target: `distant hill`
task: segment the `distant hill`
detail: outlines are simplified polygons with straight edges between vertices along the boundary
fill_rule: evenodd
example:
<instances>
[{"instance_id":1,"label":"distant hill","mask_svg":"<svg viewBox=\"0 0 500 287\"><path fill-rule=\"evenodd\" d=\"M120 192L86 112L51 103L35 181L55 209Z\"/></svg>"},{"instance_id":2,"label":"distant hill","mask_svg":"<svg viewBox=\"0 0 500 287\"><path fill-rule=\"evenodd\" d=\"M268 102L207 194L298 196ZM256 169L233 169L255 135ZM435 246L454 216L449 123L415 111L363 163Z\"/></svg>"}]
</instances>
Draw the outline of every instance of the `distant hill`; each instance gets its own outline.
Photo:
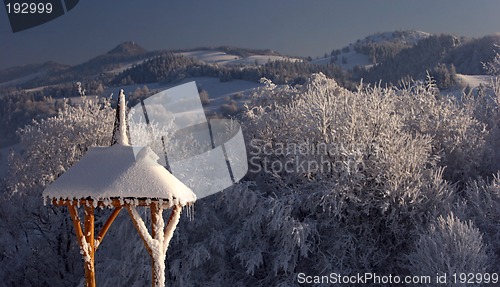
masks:
<instances>
[{"instance_id":1,"label":"distant hill","mask_svg":"<svg viewBox=\"0 0 500 287\"><path fill-rule=\"evenodd\" d=\"M132 41L128 41L120 44L116 47L107 53L109 55L132 56L139 55L147 53L147 50L142 47L138 44Z\"/></svg>"},{"instance_id":2,"label":"distant hill","mask_svg":"<svg viewBox=\"0 0 500 287\"><path fill-rule=\"evenodd\" d=\"M348 45L341 49L335 49L321 58L311 61L317 64L326 64L331 63L336 64L345 69L351 70L357 66L365 68L369 68L373 65L381 63L396 55L404 49L410 48L422 40L427 38L432 35L423 31L406 30L404 31L396 31L379 33L373 34Z\"/></svg>"},{"instance_id":3,"label":"distant hill","mask_svg":"<svg viewBox=\"0 0 500 287\"><path fill-rule=\"evenodd\" d=\"M67 83L73 83L77 81L94 81L106 83L116 74L122 71L124 67L129 67L146 59L151 58L159 54L157 51L149 52L134 42L124 42L106 53L93 58L83 63L73 66L67 68L64 73L59 73L55 71L34 77L22 85L23 88L33 88L41 86L61 85Z\"/></svg>"},{"instance_id":4,"label":"distant hill","mask_svg":"<svg viewBox=\"0 0 500 287\"><path fill-rule=\"evenodd\" d=\"M419 31L396 31L373 34L350 44L341 49L335 49L323 57L314 60L288 57L271 50L248 49L224 46L168 51L169 50L148 51L135 42L130 41L122 43L105 53L75 66L67 66L52 62L28 65L0 70L0 136L4 144L15 142L15 129L33 120L53 115L63 98L70 98L79 94L74 82L81 82L88 95L105 95L105 91L120 86L168 85L181 82L194 77L206 77L217 78L221 83L236 80L246 80L257 84L263 76L277 84L302 84L313 73L322 73L344 87L353 90L357 87L360 80L366 83L379 83L397 84L402 78L409 77L422 80L428 70L434 78L439 88L444 89L455 87L457 83L468 84L473 87L475 83L484 82L482 63L490 61L494 57L495 43L500 44L500 34L473 39L448 35L433 35Z\"/></svg>"},{"instance_id":5,"label":"distant hill","mask_svg":"<svg viewBox=\"0 0 500 287\"><path fill-rule=\"evenodd\" d=\"M393 55L388 55L383 62L375 64L372 68L364 71L360 71L358 77L362 78L369 82L377 82L381 80L386 83L391 83L396 84L401 78L408 77L419 79L424 77L426 72L431 70L439 64L447 63L448 55L461 44L461 40L455 36L447 35L434 35L419 41L414 45L410 47L402 49Z\"/></svg>"},{"instance_id":6,"label":"distant hill","mask_svg":"<svg viewBox=\"0 0 500 287\"><path fill-rule=\"evenodd\" d=\"M411 46L417 44L418 42L431 36L431 34L426 32L413 30L398 30L396 31L386 32L373 34L368 36L363 39L356 42L356 45L361 45L359 46L366 45L372 43L385 43L389 42L406 44Z\"/></svg>"},{"instance_id":7,"label":"distant hill","mask_svg":"<svg viewBox=\"0 0 500 287\"><path fill-rule=\"evenodd\" d=\"M54 72L59 72L66 69L71 66L61 64L54 62L50 61L40 64L32 64L9 68L4 70L0 70L0 86L5 85L14 85L19 84L30 79L44 75Z\"/></svg>"},{"instance_id":8,"label":"distant hill","mask_svg":"<svg viewBox=\"0 0 500 287\"><path fill-rule=\"evenodd\" d=\"M453 49L445 58L445 62L455 66L458 73L472 75L485 74L482 63L490 61L495 57L495 50L500 52L500 48L495 48L495 45L500 45L500 34L496 34L494 35L490 35L475 39L465 39L462 44Z\"/></svg>"},{"instance_id":9,"label":"distant hill","mask_svg":"<svg viewBox=\"0 0 500 287\"><path fill-rule=\"evenodd\" d=\"M467 38L447 34L433 35L418 31L398 31L375 34L367 37L341 50L334 50L330 57L334 57L336 63L343 68L348 67L353 73L353 81L363 78L365 82L375 83L380 81L395 84L402 78L409 77L416 79L422 79L427 71L438 71L451 74L458 73L468 75L485 75L482 63L491 61L495 54L495 44L500 44L500 35L492 35L479 38ZM359 61L364 56L365 62ZM359 59L357 62L351 60Z\"/></svg>"},{"instance_id":10,"label":"distant hill","mask_svg":"<svg viewBox=\"0 0 500 287\"><path fill-rule=\"evenodd\" d=\"M409 30L388 32L373 34L348 45L341 49L334 49L323 57L312 60L311 63L321 65L334 64L352 73L352 80L357 81L363 78L365 82L375 83L379 81L396 84L401 78L408 77L418 79L423 77L427 71L448 69L452 73L455 69L457 73L468 75L481 75L486 73L481 63L491 61L495 54L495 44L500 44L500 34L491 35L478 38L468 38L446 34L434 35L420 31Z\"/></svg>"},{"instance_id":11,"label":"distant hill","mask_svg":"<svg viewBox=\"0 0 500 287\"><path fill-rule=\"evenodd\" d=\"M127 83L139 83L163 80L177 80L189 76L215 76L225 81L233 79L257 79L261 76L268 76L279 82L288 81L299 81L306 73L317 71L341 77L340 81L348 80L357 82L362 78L367 82L397 83L403 77L422 78L427 70L440 69L456 69L457 73L468 75L484 74L481 63L491 60L494 55L494 43L500 43L500 35L488 36L476 39L470 39L449 35L434 35L421 31L407 30L378 33L366 37L348 45L341 49L335 49L321 58L313 59L290 58L268 49L249 49L226 46L212 47L204 47L186 50L173 50L148 51L135 42L131 41L121 43L106 53L95 57L78 65L66 66L51 62L12 68L0 72L0 88L15 87L34 90L40 87L59 89L63 87L69 93L72 84L77 81L84 82L90 90L96 89L101 84L105 86ZM66 92L60 92L57 97L65 96ZM342 73L336 69L344 69Z\"/></svg>"}]
</instances>

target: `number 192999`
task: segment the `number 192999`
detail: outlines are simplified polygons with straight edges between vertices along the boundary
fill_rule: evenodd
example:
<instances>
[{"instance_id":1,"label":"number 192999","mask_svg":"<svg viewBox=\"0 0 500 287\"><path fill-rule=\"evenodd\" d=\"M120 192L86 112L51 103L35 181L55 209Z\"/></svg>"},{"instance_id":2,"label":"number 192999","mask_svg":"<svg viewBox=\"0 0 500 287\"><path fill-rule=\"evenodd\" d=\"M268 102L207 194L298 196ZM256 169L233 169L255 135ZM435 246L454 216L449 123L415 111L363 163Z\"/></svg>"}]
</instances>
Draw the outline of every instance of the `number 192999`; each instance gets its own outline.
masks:
<instances>
[{"instance_id":1,"label":"number 192999","mask_svg":"<svg viewBox=\"0 0 500 287\"><path fill-rule=\"evenodd\" d=\"M489 283L495 284L499 282L499 277L498 273L453 273L452 276L453 283L468 284L491 284Z\"/></svg>"},{"instance_id":2,"label":"number 192999","mask_svg":"<svg viewBox=\"0 0 500 287\"><path fill-rule=\"evenodd\" d=\"M53 9L52 3L48 2L50 3L10 3L6 4L7 9L7 13L9 14L13 13L14 14L48 14L52 13Z\"/></svg>"}]
</instances>

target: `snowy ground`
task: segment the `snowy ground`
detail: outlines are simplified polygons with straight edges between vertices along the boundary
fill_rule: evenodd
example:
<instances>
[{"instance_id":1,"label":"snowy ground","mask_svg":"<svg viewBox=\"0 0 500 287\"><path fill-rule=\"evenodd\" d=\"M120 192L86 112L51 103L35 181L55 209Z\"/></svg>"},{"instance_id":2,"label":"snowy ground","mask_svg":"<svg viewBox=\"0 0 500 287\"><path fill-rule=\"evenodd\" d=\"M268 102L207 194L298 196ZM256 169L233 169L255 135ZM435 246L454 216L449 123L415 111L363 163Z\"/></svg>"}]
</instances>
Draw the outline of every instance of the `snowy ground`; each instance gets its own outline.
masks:
<instances>
[{"instance_id":1,"label":"snowy ground","mask_svg":"<svg viewBox=\"0 0 500 287\"><path fill-rule=\"evenodd\" d=\"M220 82L218 78L204 77L194 77L192 78L188 78L178 83L172 84L166 84L154 83L133 85L114 87L106 89L103 95L108 96L112 93L114 94L113 98L116 99L120 89L124 89L126 96L138 89L146 85L151 92L167 89L188 82L195 81L203 90L207 91L210 99L210 104L205 106L205 112L209 114L214 113L220 113L220 105L227 104L233 99L240 107L251 94L253 89L264 86L263 84L241 80L235 80L228 82ZM80 98L76 97L71 99L74 102Z\"/></svg>"},{"instance_id":2,"label":"snowy ground","mask_svg":"<svg viewBox=\"0 0 500 287\"><path fill-rule=\"evenodd\" d=\"M15 79L5 82L0 83L0 87L14 86L17 85L25 83L39 76L43 75L43 72L37 72L26 76Z\"/></svg>"},{"instance_id":3,"label":"snowy ground","mask_svg":"<svg viewBox=\"0 0 500 287\"><path fill-rule=\"evenodd\" d=\"M458 83L464 87L468 85L472 88L476 88L480 85L488 85L491 81L491 76L487 75L469 75L457 74Z\"/></svg>"},{"instance_id":4,"label":"snowy ground","mask_svg":"<svg viewBox=\"0 0 500 287\"><path fill-rule=\"evenodd\" d=\"M462 97L464 89L468 86L474 90L476 90L480 85L487 86L491 83L491 76L487 75L471 75L457 74L457 84L452 88L441 91L441 95L453 95L459 99ZM491 89L486 89L486 93L488 94L492 93Z\"/></svg>"},{"instance_id":5,"label":"snowy ground","mask_svg":"<svg viewBox=\"0 0 500 287\"><path fill-rule=\"evenodd\" d=\"M264 55L254 55L246 57L242 57L235 55L225 53L225 52L213 50L195 50L197 51L181 52L175 54L194 58L206 63L216 64L221 65L253 65L256 63L259 65L263 65L270 61L302 61L299 59L280 56Z\"/></svg>"},{"instance_id":6,"label":"snowy ground","mask_svg":"<svg viewBox=\"0 0 500 287\"><path fill-rule=\"evenodd\" d=\"M148 58L148 59L139 60L124 64L118 67L104 72L105 73L114 74L118 74L134 66L139 65L152 58Z\"/></svg>"},{"instance_id":7,"label":"snowy ground","mask_svg":"<svg viewBox=\"0 0 500 287\"><path fill-rule=\"evenodd\" d=\"M357 53L354 49L352 45L351 45L348 52L343 51L337 56L337 60L335 63L345 70L350 70L357 66L361 66L367 68L371 67L372 65L368 56L363 54ZM313 64L319 64L323 65L330 64L333 58L329 56L327 57L319 58L312 61ZM344 64L342 59L346 59Z\"/></svg>"}]
</instances>

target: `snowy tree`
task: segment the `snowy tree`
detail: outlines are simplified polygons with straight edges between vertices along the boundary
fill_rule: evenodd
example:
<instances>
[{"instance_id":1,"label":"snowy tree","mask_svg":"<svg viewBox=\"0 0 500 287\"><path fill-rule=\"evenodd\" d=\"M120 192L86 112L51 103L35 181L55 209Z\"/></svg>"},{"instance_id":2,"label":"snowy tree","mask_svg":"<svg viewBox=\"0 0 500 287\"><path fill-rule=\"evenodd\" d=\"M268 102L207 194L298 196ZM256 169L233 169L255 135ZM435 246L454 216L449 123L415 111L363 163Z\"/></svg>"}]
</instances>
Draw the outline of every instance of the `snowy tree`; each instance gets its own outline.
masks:
<instances>
[{"instance_id":1,"label":"snowy tree","mask_svg":"<svg viewBox=\"0 0 500 287\"><path fill-rule=\"evenodd\" d=\"M77 244L71 237L72 227L68 215L63 211L44 206L41 197L43 188L65 171L85 153L88 147L99 145L109 145L113 124L114 111L107 100L83 98L81 105L71 106L65 102L57 116L34 122L19 131L23 152L11 154L10 163L11 168L6 184L8 189L0 198L0 223L4 235L1 239L2 268L0 277L6 286L39 286L43 285L58 286L74 285L77 277L82 276Z\"/></svg>"},{"instance_id":2,"label":"snowy tree","mask_svg":"<svg viewBox=\"0 0 500 287\"><path fill-rule=\"evenodd\" d=\"M300 85L278 85L263 78L264 87L257 89L243 109L240 119L246 139L250 172L243 181L219 193L198 201L191 216L180 217L179 232L174 234L166 258L166 280L173 286L297 286L296 274L376 272L382 274L416 274L442 268L444 260L455 260L454 268L466 267L473 272L481 272L499 264L498 258L490 255L499 251L498 206L500 200L498 179L495 152L499 142L494 136L498 121L498 103L487 97L473 96L459 100L445 96L438 96L435 89L421 82L408 81L404 88L359 85L356 91L347 90L323 74L313 74ZM88 145L109 144L113 113L106 105L94 105L67 108L57 118L34 124L21 132L29 147L24 154L15 155L9 197L2 200L2 226L7 231L0 246L5 261L14 258L16 241L22 258L36 258L34 262L12 264L0 275L17 274L7 285L46 285L45 274L61 278L61 285L73 285L78 276L80 259L68 235L70 227L56 211L40 207L39 191L80 157ZM110 276L96 276L100 286L141 286L150 279L149 260L138 235L131 236L133 225L120 216L107 236L109 241L128 239L120 250L103 248L96 264L99 272ZM50 260L51 267L40 265L54 245L66 260ZM427 256L434 245L451 252L448 257ZM129 131L140 134L150 127L138 124ZM34 215L25 212L30 205L38 208ZM43 235L50 239L51 244L41 245ZM25 230L42 229L33 237ZM4 222L19 222L20 229ZM83 118L78 109L87 109ZM33 282L22 281L35 275ZM147 214L141 215L149 225ZM77 274L68 277L67 270ZM32 246L38 252L28 252Z\"/></svg>"},{"instance_id":3,"label":"snowy tree","mask_svg":"<svg viewBox=\"0 0 500 287\"><path fill-rule=\"evenodd\" d=\"M344 89L322 74L311 75L302 87L278 86L265 79L266 86L254 95L254 102L247 104L243 119L249 156L250 173L246 181L197 203L194 222L180 226L187 230L174 239L174 250L169 259L171 281L176 286L203 284L207 286L234 285L238 286L261 285L295 286L297 273L334 272L343 273L368 272L409 274L417 269L405 269L410 259L405 254L418 253L418 240L423 230L433 230L437 218L445 218L453 212L463 214L463 185L453 185L442 178L464 182L486 173L479 170L486 160L488 127L467 111L467 107L446 97L440 98L420 83L413 82L405 89L362 87L353 92ZM473 268L479 272L497 259L484 257L486 243L479 243L479 253L464 253L461 260L472 262L477 254L481 261ZM487 220L485 214L478 214L473 225L466 225L468 239L486 233L489 229L478 223ZM464 219L456 219L452 225L461 226L473 216L464 214ZM476 200L488 206L488 201L482 198ZM411 261L420 267L426 263ZM325 164L307 166L311 162ZM489 234L484 240L491 241Z\"/></svg>"},{"instance_id":4,"label":"snowy tree","mask_svg":"<svg viewBox=\"0 0 500 287\"><path fill-rule=\"evenodd\" d=\"M410 264L410 268L413 274L424 275L435 274L474 273L484 273L489 271L490 257L483 242L483 237L479 229L475 228L471 221L463 222L452 213L445 217L440 216L435 224L430 225L429 229L421 234L416 244L416 250L409 256ZM451 281L444 286L456 286L456 283ZM435 286L433 283L426 286Z\"/></svg>"}]
</instances>

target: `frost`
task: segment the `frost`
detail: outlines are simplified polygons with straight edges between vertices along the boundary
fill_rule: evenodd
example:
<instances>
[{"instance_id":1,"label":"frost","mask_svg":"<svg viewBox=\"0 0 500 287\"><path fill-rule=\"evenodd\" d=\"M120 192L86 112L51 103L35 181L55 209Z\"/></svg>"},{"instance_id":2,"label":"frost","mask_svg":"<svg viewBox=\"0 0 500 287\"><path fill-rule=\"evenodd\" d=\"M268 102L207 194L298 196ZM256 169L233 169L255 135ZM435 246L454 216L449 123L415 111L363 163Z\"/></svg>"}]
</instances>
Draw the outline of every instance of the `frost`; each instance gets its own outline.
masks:
<instances>
[{"instance_id":1,"label":"frost","mask_svg":"<svg viewBox=\"0 0 500 287\"><path fill-rule=\"evenodd\" d=\"M125 95L123 90L120 90L119 101L119 106L118 110L119 114L119 127L118 134L117 143L121 145L129 145L127 133L126 114L126 108Z\"/></svg>"},{"instance_id":2,"label":"frost","mask_svg":"<svg viewBox=\"0 0 500 287\"><path fill-rule=\"evenodd\" d=\"M155 231L155 235L154 238L150 235L148 230L141 217L133 206L126 206L140 235L154 262L153 267L155 268L153 278L155 282L155 286L161 287L165 286L165 259L167 250L175 229L179 221L182 208L179 206L174 206L172 210L171 217L165 229L164 226L164 222L162 214L162 208L157 208L156 215L157 222L152 226Z\"/></svg>"}]
</instances>

